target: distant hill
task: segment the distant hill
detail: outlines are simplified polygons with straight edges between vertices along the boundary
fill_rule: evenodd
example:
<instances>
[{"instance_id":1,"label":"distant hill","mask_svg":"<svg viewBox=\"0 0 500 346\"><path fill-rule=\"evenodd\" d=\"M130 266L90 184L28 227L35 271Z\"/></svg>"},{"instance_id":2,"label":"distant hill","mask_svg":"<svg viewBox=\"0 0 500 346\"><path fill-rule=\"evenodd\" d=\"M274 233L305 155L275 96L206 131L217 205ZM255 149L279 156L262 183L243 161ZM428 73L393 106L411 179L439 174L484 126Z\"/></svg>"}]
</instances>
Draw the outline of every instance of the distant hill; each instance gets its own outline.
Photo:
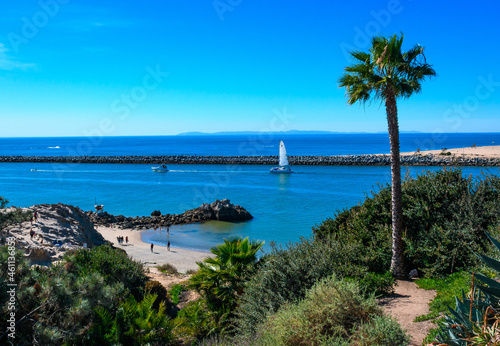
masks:
<instances>
[{"instance_id":1,"label":"distant hill","mask_svg":"<svg viewBox=\"0 0 500 346\"><path fill-rule=\"evenodd\" d=\"M257 131L227 131L211 133L199 132L191 132L179 133L178 136L204 136L219 135L217 136L226 135L255 135L262 134L285 135L289 134L292 135L311 135L334 134L387 134L387 132L378 132L374 133L366 132L343 132L321 131L309 131L291 130L289 131L271 131L267 132ZM400 131L400 133L420 133L422 132L416 131Z\"/></svg>"}]
</instances>

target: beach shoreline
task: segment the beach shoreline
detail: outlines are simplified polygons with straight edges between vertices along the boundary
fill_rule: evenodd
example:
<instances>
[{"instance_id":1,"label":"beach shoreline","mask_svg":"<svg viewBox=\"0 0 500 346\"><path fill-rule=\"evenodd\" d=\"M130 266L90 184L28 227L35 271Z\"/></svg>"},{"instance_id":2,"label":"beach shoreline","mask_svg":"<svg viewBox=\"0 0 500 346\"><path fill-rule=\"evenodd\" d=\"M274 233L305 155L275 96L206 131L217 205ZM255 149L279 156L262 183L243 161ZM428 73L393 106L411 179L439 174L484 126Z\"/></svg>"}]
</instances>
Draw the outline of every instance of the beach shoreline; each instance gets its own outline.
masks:
<instances>
[{"instance_id":1,"label":"beach shoreline","mask_svg":"<svg viewBox=\"0 0 500 346\"><path fill-rule=\"evenodd\" d=\"M96 230L108 241L116 247L124 250L131 259L142 262L146 267L156 267L165 264L171 264L181 273L185 273L189 270L197 270L198 266L195 262L200 262L211 255L211 253L171 247L170 251L164 246L154 244L153 250L151 250L151 243L147 243L143 241L141 236L143 231L130 229L124 229L101 226L96 226ZM123 243L118 243L117 236L123 237ZM128 236L128 242L124 241Z\"/></svg>"},{"instance_id":2,"label":"beach shoreline","mask_svg":"<svg viewBox=\"0 0 500 346\"><path fill-rule=\"evenodd\" d=\"M454 156L472 158L481 158L496 159L500 158L500 145L496 146L477 146L457 148L445 148L438 150L432 150L409 152L404 152L399 155L403 156L422 155L422 156L429 155L438 155L447 156L447 152L451 153L448 156ZM381 155L388 155L386 154L378 154Z\"/></svg>"}]
</instances>

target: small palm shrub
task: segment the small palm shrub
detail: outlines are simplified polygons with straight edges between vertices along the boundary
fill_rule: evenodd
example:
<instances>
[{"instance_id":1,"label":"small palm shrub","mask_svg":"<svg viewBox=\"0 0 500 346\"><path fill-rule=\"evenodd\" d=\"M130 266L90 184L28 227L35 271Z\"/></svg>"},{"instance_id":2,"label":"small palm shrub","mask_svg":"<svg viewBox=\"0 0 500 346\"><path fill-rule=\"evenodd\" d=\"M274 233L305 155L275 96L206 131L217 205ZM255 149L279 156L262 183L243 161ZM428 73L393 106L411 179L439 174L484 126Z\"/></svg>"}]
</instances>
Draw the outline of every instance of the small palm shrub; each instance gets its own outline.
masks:
<instances>
[{"instance_id":1,"label":"small palm shrub","mask_svg":"<svg viewBox=\"0 0 500 346\"><path fill-rule=\"evenodd\" d=\"M258 260L257 253L264 243L249 241L248 237L244 239L234 239L230 240L224 239L224 243L210 250L216 256L212 258L207 258L202 262L198 262L199 270L189 278L189 288L196 290L203 298L209 311L208 315L213 321L214 329L210 331L222 334L228 331L231 325L230 321L237 305L238 298L242 295L245 283L255 271Z\"/></svg>"},{"instance_id":2,"label":"small palm shrub","mask_svg":"<svg viewBox=\"0 0 500 346\"><path fill-rule=\"evenodd\" d=\"M340 280L334 275L319 282L309 290L303 300L295 304L288 303L283 305L277 312L267 317L266 321L258 328L255 344L264 345L347 345L406 345L409 340L405 333L398 324L387 317L383 316L373 295L366 297L356 283Z\"/></svg>"},{"instance_id":3,"label":"small palm shrub","mask_svg":"<svg viewBox=\"0 0 500 346\"><path fill-rule=\"evenodd\" d=\"M166 305L170 304L169 303L169 298L168 293L165 287L158 281L147 281L145 285L144 292L146 294L156 295L158 297L157 298L153 305L153 308L158 309L161 302L162 302Z\"/></svg>"},{"instance_id":4,"label":"small palm shrub","mask_svg":"<svg viewBox=\"0 0 500 346\"><path fill-rule=\"evenodd\" d=\"M181 338L193 343L198 340L200 340L210 335L210 337L215 337L217 333L217 326L214 318L212 318L210 310L206 305L206 301L202 299L198 299L187 304L183 309L179 311L174 321L177 326L179 326L176 330L176 335Z\"/></svg>"},{"instance_id":5,"label":"small palm shrub","mask_svg":"<svg viewBox=\"0 0 500 346\"><path fill-rule=\"evenodd\" d=\"M163 302L160 303L158 310L154 309L153 305L157 299L156 295L147 294L142 301L137 302L131 294L127 300L121 303L114 316L112 313L102 307L95 309L99 319L92 328L93 343L107 345L122 344L126 345L167 344L173 341L173 334L174 324L168 317L165 312L165 306Z\"/></svg>"},{"instance_id":6,"label":"small palm shrub","mask_svg":"<svg viewBox=\"0 0 500 346\"><path fill-rule=\"evenodd\" d=\"M177 305L179 302L179 296L181 292L186 290L186 289L183 285L179 284L177 284L173 286L169 292L171 298L174 305Z\"/></svg>"}]
</instances>

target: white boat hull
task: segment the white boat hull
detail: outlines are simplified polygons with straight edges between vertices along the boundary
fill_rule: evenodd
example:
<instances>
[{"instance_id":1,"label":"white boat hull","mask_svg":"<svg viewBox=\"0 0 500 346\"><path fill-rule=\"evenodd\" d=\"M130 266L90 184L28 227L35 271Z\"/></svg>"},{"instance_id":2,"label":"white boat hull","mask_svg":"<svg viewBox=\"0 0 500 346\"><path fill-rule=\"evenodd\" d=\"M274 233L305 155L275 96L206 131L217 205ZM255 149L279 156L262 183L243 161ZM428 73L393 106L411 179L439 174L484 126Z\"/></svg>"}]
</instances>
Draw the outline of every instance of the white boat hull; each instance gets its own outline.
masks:
<instances>
[{"instance_id":1,"label":"white boat hull","mask_svg":"<svg viewBox=\"0 0 500 346\"><path fill-rule=\"evenodd\" d=\"M271 168L270 171L272 173L278 173L287 174L294 173L290 168L284 167L273 167L275 168Z\"/></svg>"},{"instance_id":2,"label":"white boat hull","mask_svg":"<svg viewBox=\"0 0 500 346\"><path fill-rule=\"evenodd\" d=\"M163 173L168 172L168 169L166 165L160 165L162 166L154 167L151 168L153 172Z\"/></svg>"}]
</instances>

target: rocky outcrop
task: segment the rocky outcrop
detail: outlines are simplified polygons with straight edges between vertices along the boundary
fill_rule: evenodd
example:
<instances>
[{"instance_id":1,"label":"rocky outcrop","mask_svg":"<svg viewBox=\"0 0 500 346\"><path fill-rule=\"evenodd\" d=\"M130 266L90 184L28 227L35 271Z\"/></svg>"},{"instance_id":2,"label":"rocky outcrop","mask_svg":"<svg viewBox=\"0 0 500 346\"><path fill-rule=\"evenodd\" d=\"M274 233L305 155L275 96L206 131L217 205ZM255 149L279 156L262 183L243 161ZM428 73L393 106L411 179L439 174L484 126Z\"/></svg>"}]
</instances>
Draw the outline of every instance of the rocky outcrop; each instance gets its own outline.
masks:
<instances>
[{"instance_id":1,"label":"rocky outcrop","mask_svg":"<svg viewBox=\"0 0 500 346\"><path fill-rule=\"evenodd\" d=\"M69 249L79 248L85 245L89 248L103 244L108 243L95 229L93 224L87 214L78 207L62 204L43 204L33 206L29 208L22 208L26 210L36 211L38 216L34 222L26 222L8 227L2 231L2 237L14 237L16 246L26 251L26 256L36 263L45 263L58 259Z\"/></svg>"},{"instance_id":2,"label":"rocky outcrop","mask_svg":"<svg viewBox=\"0 0 500 346\"><path fill-rule=\"evenodd\" d=\"M251 214L244 208L238 205L234 205L227 199L217 200L211 204L205 203L197 208L189 210L181 214L168 214L162 215L161 213L153 212L151 217L147 216L126 217L122 215L115 216L106 212L100 213L96 213L90 211L86 213L95 224L106 226L116 226L122 228L142 229L171 226L169 225L197 223L210 220L226 221L231 222L236 222L249 220L253 218Z\"/></svg>"},{"instance_id":3,"label":"rocky outcrop","mask_svg":"<svg viewBox=\"0 0 500 346\"><path fill-rule=\"evenodd\" d=\"M0 163L9 162L57 163L63 164L68 163L106 163L129 164L217 164L243 165L247 164L258 165L274 165L278 164L278 156L205 156L183 155L172 155L168 156L0 156ZM427 155L416 154L401 156L401 164L410 166L500 166L500 159L496 158L463 156ZM289 156L288 158L291 165L360 165L364 166L383 165L390 165L390 155L345 155L323 156Z\"/></svg>"},{"instance_id":4,"label":"rocky outcrop","mask_svg":"<svg viewBox=\"0 0 500 346\"><path fill-rule=\"evenodd\" d=\"M249 220L253 218L251 214L239 205L232 205L228 199L224 199L220 201L217 200L209 206L213 211L213 215L216 220L221 221L227 221L231 222L244 221Z\"/></svg>"}]
</instances>

